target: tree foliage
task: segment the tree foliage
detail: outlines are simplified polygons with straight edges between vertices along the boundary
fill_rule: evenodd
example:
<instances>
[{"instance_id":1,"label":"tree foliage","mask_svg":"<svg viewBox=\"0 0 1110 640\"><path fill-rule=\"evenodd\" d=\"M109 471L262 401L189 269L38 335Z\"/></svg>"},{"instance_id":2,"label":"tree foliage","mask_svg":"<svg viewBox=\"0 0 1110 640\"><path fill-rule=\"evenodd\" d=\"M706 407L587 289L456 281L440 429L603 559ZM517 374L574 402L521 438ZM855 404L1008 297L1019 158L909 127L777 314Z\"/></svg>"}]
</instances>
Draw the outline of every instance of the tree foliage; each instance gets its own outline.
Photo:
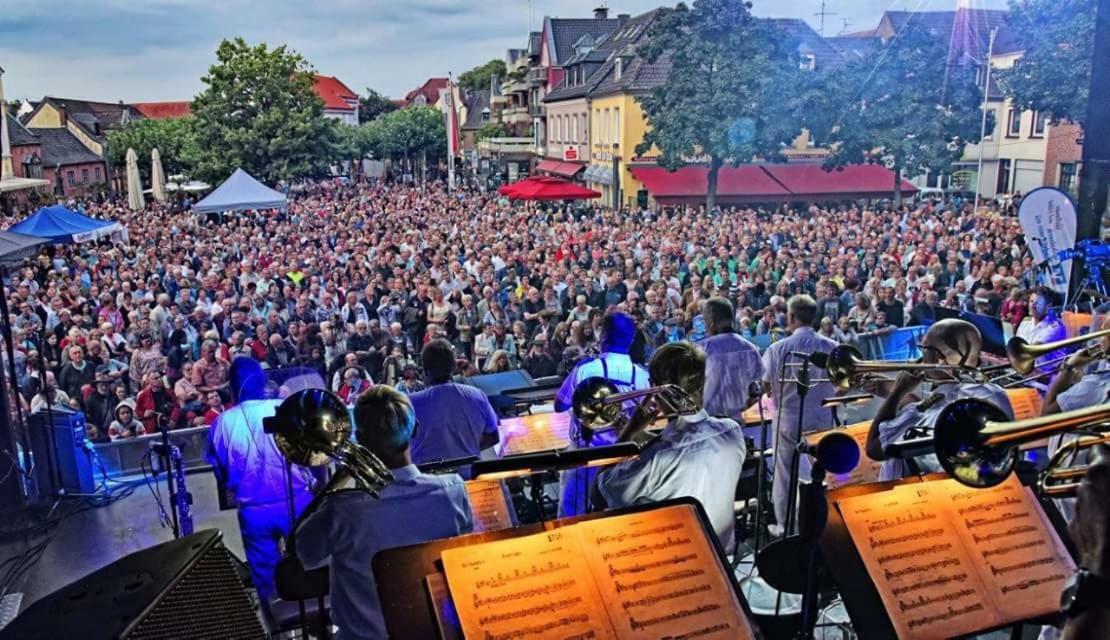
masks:
<instances>
[{"instance_id":1,"label":"tree foliage","mask_svg":"<svg viewBox=\"0 0 1110 640\"><path fill-rule=\"evenodd\" d=\"M696 158L708 159L707 207L715 207L718 171L726 163L737 164L751 161L753 157L776 158L783 143L791 140L800 130L791 123L784 99L799 72L784 35L769 22L752 16L750 3L739 0L694 0L693 4L663 10L640 53L647 63L671 66L666 82L639 100L650 128L635 152L641 156L655 147L661 153L659 164L673 171Z\"/></svg>"},{"instance_id":2,"label":"tree foliage","mask_svg":"<svg viewBox=\"0 0 1110 640\"><path fill-rule=\"evenodd\" d=\"M1045 114L1053 121L1065 120L1083 125L1086 113L1091 75L1096 4L1095 0L1011 0L1007 20L1010 31L1018 38L1023 54L1012 68L995 70L1000 83L1015 105L1024 109L1035 109Z\"/></svg>"},{"instance_id":3,"label":"tree foliage","mask_svg":"<svg viewBox=\"0 0 1110 640\"><path fill-rule=\"evenodd\" d=\"M181 173L188 175L193 173L198 153L198 149L195 134L195 120L191 117L175 119L145 119L132 121L121 127L108 130L107 134L109 154L109 160L115 167L124 167L127 149L133 148L139 157L139 171L144 180L149 181L151 168L151 152L156 147L159 151L163 168L167 176Z\"/></svg>"},{"instance_id":4,"label":"tree foliage","mask_svg":"<svg viewBox=\"0 0 1110 640\"><path fill-rule=\"evenodd\" d=\"M371 152L376 158L412 158L424 152L429 162L446 157L446 131L443 114L433 107L420 106L393 111L360 126L362 150Z\"/></svg>"},{"instance_id":5,"label":"tree foliage","mask_svg":"<svg viewBox=\"0 0 1110 640\"><path fill-rule=\"evenodd\" d=\"M323 102L314 92L311 66L300 55L284 46L269 48L264 44L253 46L239 38L221 42L217 50L217 62L202 79L207 88L193 101L199 150L196 174L209 181L222 180L239 166L268 183L322 172L331 158L335 139L335 128L323 115Z\"/></svg>"},{"instance_id":6,"label":"tree foliage","mask_svg":"<svg viewBox=\"0 0 1110 640\"><path fill-rule=\"evenodd\" d=\"M900 181L903 176L921 175L926 172L947 172L954 161L960 158L967 143L978 138L981 120L981 89L976 83L974 68L967 64L944 63L948 55L948 37L912 24L871 56L815 79L814 84L802 90L807 99L801 110L803 123L821 145L832 150L826 168L840 167L850 163L883 162L896 174L892 186L895 201L900 203Z\"/></svg>"},{"instance_id":7,"label":"tree foliage","mask_svg":"<svg viewBox=\"0 0 1110 640\"><path fill-rule=\"evenodd\" d=\"M463 88L474 90L490 89L490 76L496 76L503 79L506 77L507 71L506 65L504 61L500 59L492 59L486 63L469 70L460 75L458 81L458 85Z\"/></svg>"},{"instance_id":8,"label":"tree foliage","mask_svg":"<svg viewBox=\"0 0 1110 640\"><path fill-rule=\"evenodd\" d=\"M396 110L397 106L388 98L379 93L373 89L368 87L366 90L366 95L360 97L360 101L359 118L360 124L373 120L379 116Z\"/></svg>"},{"instance_id":9,"label":"tree foliage","mask_svg":"<svg viewBox=\"0 0 1110 640\"><path fill-rule=\"evenodd\" d=\"M508 132L506 128L502 123L494 122L488 122L480 127L476 134L476 140L483 140L491 138L507 136Z\"/></svg>"}]
</instances>

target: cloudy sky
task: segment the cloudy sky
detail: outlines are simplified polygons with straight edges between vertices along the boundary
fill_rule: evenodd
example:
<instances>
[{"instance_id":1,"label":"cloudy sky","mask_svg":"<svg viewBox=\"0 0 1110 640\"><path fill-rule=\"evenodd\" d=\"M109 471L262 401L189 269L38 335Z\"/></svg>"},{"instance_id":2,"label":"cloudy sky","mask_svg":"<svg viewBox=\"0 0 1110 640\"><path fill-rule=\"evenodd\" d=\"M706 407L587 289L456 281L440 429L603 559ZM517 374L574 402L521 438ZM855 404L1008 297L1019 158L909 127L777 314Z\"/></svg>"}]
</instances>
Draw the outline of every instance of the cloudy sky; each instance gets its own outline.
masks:
<instances>
[{"instance_id":1,"label":"cloudy sky","mask_svg":"<svg viewBox=\"0 0 1110 640\"><path fill-rule=\"evenodd\" d=\"M532 0L525 0L160 0L15 0L0 3L0 60L7 97L37 99L44 95L106 100L143 101L189 99L203 87L200 79L214 61L214 51L220 39L241 36L253 43L286 44L303 54L321 73L337 76L358 93L369 86L389 96L399 97L431 76L458 73L494 57L502 57L507 48L524 46L530 23L538 30L543 16L588 17L597 0ZM951 10L958 0L826 0L826 10L837 14L826 18L826 35L843 31L845 19L850 32L873 27L885 9ZM778 17L801 17L816 28L822 0L754 0L756 14ZM611 14L642 12L663 4L658 0L607 0ZM1004 7L1004 0L971 0L971 6Z\"/></svg>"}]
</instances>

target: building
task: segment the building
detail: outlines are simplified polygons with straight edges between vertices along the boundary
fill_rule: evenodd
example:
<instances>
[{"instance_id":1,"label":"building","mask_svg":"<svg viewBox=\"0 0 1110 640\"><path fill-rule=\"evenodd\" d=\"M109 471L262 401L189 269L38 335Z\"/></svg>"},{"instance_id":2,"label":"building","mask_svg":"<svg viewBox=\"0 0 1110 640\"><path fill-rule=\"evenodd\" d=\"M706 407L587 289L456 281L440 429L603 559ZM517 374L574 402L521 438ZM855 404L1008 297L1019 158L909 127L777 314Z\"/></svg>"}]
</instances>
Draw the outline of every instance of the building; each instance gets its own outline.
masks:
<instances>
[{"instance_id":1,"label":"building","mask_svg":"<svg viewBox=\"0 0 1110 640\"><path fill-rule=\"evenodd\" d=\"M165 119L179 119L191 116L191 102L187 101L165 101L163 102L151 102L131 103L130 106L137 110L144 119L152 119L156 120Z\"/></svg>"},{"instance_id":2,"label":"building","mask_svg":"<svg viewBox=\"0 0 1110 640\"><path fill-rule=\"evenodd\" d=\"M411 91L402 99L401 104L402 108L406 108L414 106L440 106L441 93L446 90L449 84L449 79L445 77L431 78L419 87Z\"/></svg>"},{"instance_id":3,"label":"building","mask_svg":"<svg viewBox=\"0 0 1110 640\"><path fill-rule=\"evenodd\" d=\"M315 74L314 79L314 90L324 103L324 116L354 126L359 125L359 96L337 78Z\"/></svg>"},{"instance_id":4,"label":"building","mask_svg":"<svg viewBox=\"0 0 1110 640\"><path fill-rule=\"evenodd\" d=\"M79 137L86 135L102 141L107 130L121 126L144 117L136 108L123 102L111 103L46 96L35 106L34 110L23 119L24 124L30 128L43 128L68 127Z\"/></svg>"},{"instance_id":5,"label":"building","mask_svg":"<svg viewBox=\"0 0 1110 640\"><path fill-rule=\"evenodd\" d=\"M105 188L107 181L107 166L102 158L88 149L81 140L66 128L61 127L30 129L21 124L15 117L8 115L8 126L12 163L15 177L47 180L56 194L66 197L79 196L96 187Z\"/></svg>"},{"instance_id":6,"label":"building","mask_svg":"<svg viewBox=\"0 0 1110 640\"><path fill-rule=\"evenodd\" d=\"M107 189L112 179L107 160L108 156L107 131L144 117L136 108L124 103L108 103L46 96L24 120L24 126L39 142L37 157L42 169L42 177L55 184L55 191L67 197L81 194L100 185Z\"/></svg>"}]
</instances>

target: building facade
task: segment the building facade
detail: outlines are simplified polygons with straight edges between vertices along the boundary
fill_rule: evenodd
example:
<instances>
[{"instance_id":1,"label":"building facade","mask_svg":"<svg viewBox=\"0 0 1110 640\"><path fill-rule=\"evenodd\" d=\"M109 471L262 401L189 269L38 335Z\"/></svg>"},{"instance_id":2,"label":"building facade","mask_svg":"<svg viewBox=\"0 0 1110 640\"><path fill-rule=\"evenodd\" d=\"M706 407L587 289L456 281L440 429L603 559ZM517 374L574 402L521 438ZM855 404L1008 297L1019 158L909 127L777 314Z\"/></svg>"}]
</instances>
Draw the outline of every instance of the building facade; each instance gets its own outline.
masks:
<instances>
[{"instance_id":1,"label":"building facade","mask_svg":"<svg viewBox=\"0 0 1110 640\"><path fill-rule=\"evenodd\" d=\"M337 78L315 74L314 79L314 90L324 103L324 116L354 126L359 125L359 96Z\"/></svg>"}]
</instances>

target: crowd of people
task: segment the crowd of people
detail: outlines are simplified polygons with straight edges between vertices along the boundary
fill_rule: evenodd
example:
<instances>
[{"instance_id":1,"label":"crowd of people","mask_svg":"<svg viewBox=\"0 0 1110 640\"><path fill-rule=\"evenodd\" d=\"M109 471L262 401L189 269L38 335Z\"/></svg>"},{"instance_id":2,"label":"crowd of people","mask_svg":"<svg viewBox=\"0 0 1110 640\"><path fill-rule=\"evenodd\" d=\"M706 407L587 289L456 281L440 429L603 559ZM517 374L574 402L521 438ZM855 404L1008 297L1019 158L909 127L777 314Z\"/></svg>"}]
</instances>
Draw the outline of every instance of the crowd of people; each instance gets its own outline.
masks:
<instances>
[{"instance_id":1,"label":"crowd of people","mask_svg":"<svg viewBox=\"0 0 1110 640\"><path fill-rule=\"evenodd\" d=\"M12 273L7 291L15 348L15 374L29 411L41 410L44 381L53 401L85 410L93 438L111 439L149 432L163 424L175 427L211 424L227 405L228 364L236 357L252 357L268 368L296 365L316 369L330 387L351 403L372 384L387 384L409 394L425 387L419 352L431 339L445 338L455 346L458 376L522 368L536 378L565 374L582 356L598 352L598 326L607 311L622 311L637 321L632 360L644 364L662 344L706 337L703 303L715 295L734 302L736 330L744 337L778 339L786 330L786 300L804 292L818 301L821 333L844 344L897 327L931 322L939 306L1000 316L1016 325L1027 311L1025 291L1033 285L1034 270L1016 217L930 203L902 207L812 206L805 210L672 208L656 212L566 207L537 207L487 194L448 191L442 186L319 182L292 195L288 209L198 217L180 202L131 211L121 202L69 202L89 215L116 220L127 228L128 241L53 245Z\"/></svg>"}]
</instances>

